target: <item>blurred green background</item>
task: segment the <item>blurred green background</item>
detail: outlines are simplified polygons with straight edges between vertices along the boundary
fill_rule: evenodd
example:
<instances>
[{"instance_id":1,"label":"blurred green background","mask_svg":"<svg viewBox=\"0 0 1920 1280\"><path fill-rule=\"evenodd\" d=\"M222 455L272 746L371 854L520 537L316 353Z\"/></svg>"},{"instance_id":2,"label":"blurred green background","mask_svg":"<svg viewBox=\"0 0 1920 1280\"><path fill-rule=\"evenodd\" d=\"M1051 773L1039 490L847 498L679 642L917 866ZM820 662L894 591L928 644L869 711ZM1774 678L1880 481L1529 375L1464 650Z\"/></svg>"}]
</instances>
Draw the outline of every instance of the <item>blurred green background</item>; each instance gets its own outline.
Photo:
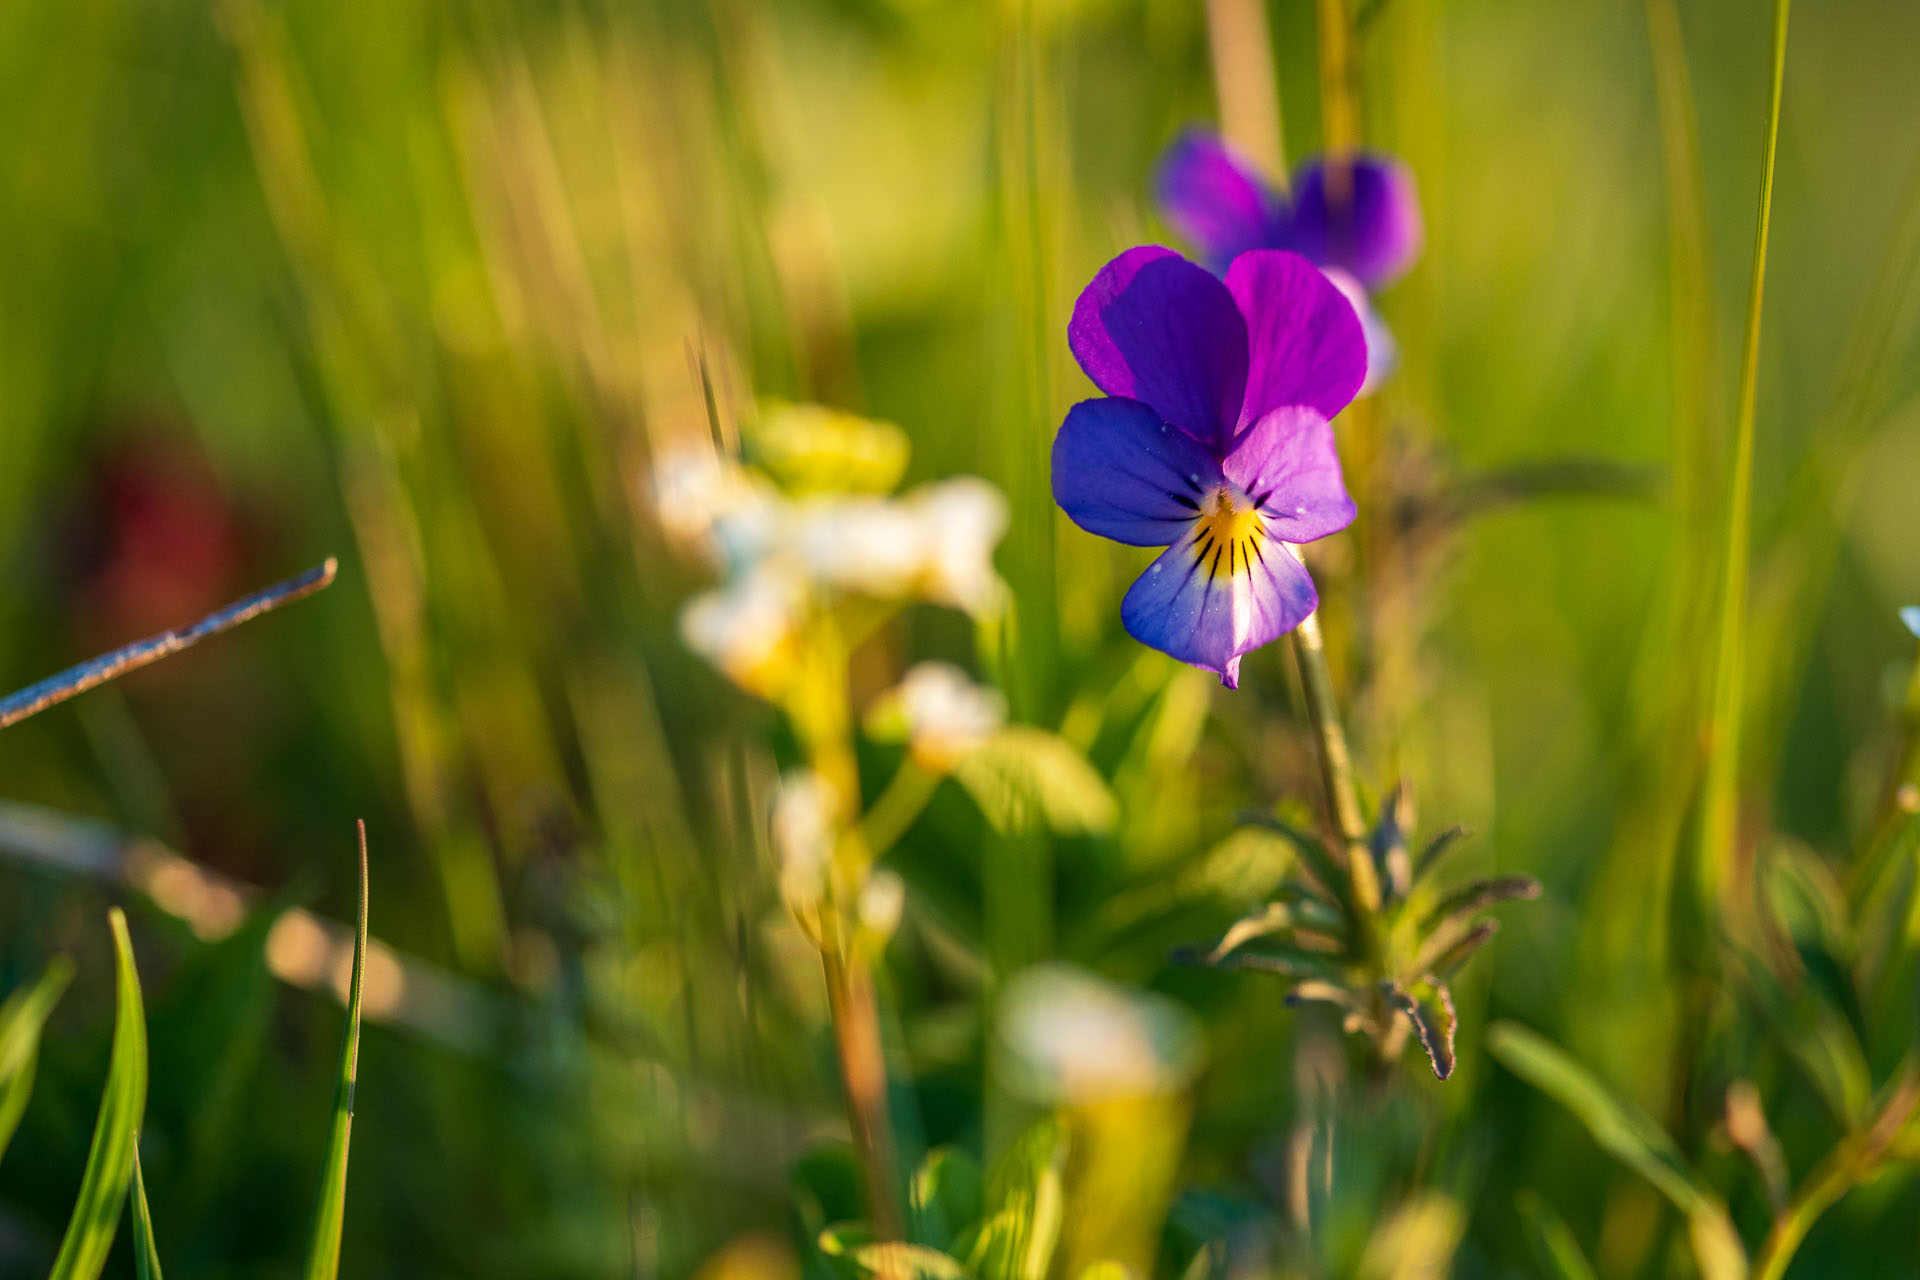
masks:
<instances>
[{"instance_id":1,"label":"blurred green background","mask_svg":"<svg viewBox=\"0 0 1920 1280\"><path fill-rule=\"evenodd\" d=\"M1240 694L1137 648L1118 628L1117 600L1143 558L1074 530L1051 506L1046 451L1066 406L1091 393L1063 342L1076 291L1121 247L1169 236L1147 199L1153 161L1182 125L1218 120L1205 6L1194 0L751 0L347 5L298 0L25 0L0 14L0 686L12 688L338 553L342 582L322 597L0 736L0 990L70 951L80 975L52 1021L32 1104L0 1170L0 1276L44 1275L79 1179L110 1033L109 900L132 909L155 1055L144 1161L163 1255L184 1276L292 1275L326 1128L338 1003L268 976L260 924L212 944L98 864L138 840L338 920L352 913L352 819L373 832L373 933L432 970L364 1041L343 1271L354 1276L790 1275L807 1262L788 1169L844 1129L815 960L784 922L764 830L767 792L789 748L771 713L683 650L674 618L704 575L670 554L648 505L648 459L775 394L899 422L915 443L910 481L977 473L1007 492L1014 520L1000 559L1021 613L1006 679L1017 717L1077 735L1121 803L1112 836L998 841L944 792L893 857L908 899L882 987L900 1125L911 1143L959 1142L990 1156L1014 1123L984 1046L993 992L1023 964L1055 955L1190 1006L1210 1047L1192 1096L1161 1264L1177 1272L1202 1236L1245 1241L1290 1218L1287 1161L1336 1043L1259 976L1171 968L1169 947L1213 936L1279 879L1220 852L1238 809L1287 801L1316 813L1317 781L1282 646L1250 657ZM1691 1028L1675 905L1712 666L1706 644L1764 120L1769 20L1753 3L1369 0L1353 42L1362 136L1417 171L1429 235L1422 264L1382 300L1403 364L1345 445L1362 517L1319 563L1351 731L1372 796L1407 778L1426 828L1472 824L1464 863L1546 883L1461 983L1461 1070L1442 1085L1409 1060L1396 1100L1348 1135L1360 1207L1430 1190L1460 1208L1455 1275L1540 1275L1517 1196L1543 1195L1608 1277L1690 1273L1674 1215L1563 1113L1487 1057L1482 1030L1504 1016L1558 1040L1717 1173L1751 1241L1765 1228L1765 1194L1714 1127L1728 1079L1759 1078L1797 1174L1824 1150L1791 1086L1722 1018ZM1761 368L1742 824L1841 870L1878 812L1914 645L1894 611L1920 601L1917 6L1902 0L1803 3L1791 39ZM1844 1201L1813 1234L1796 1276L1920 1276L1920 1188L1894 1177ZM1314 4L1271 0L1267 12L1290 159L1322 137ZM926 655L976 665L965 620L924 609L873 643L859 697ZM1321 1220L1323 1270L1363 1275L1368 1210ZM1220 1255L1235 1276L1280 1265L1251 1244Z\"/></svg>"}]
</instances>

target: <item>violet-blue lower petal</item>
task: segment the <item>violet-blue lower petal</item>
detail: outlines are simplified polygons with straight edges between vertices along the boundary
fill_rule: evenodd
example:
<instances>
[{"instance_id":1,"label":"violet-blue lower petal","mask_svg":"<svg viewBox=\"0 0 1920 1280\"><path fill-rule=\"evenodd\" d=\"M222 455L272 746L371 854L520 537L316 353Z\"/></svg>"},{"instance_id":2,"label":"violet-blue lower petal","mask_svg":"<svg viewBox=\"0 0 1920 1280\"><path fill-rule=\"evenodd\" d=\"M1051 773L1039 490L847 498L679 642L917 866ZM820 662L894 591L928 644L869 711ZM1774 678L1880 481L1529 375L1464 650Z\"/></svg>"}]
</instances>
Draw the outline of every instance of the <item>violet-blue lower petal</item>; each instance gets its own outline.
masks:
<instances>
[{"instance_id":1,"label":"violet-blue lower petal","mask_svg":"<svg viewBox=\"0 0 1920 1280\"><path fill-rule=\"evenodd\" d=\"M1367 347L1361 324L1352 305L1322 272L1300 255L1285 251L1259 250L1241 254L1229 268L1225 281L1245 319L1249 338L1249 371L1237 426L1244 430L1273 409L1297 405L1309 405L1330 421L1355 397L1367 371Z\"/></svg>"},{"instance_id":2,"label":"violet-blue lower petal","mask_svg":"<svg viewBox=\"0 0 1920 1280\"><path fill-rule=\"evenodd\" d=\"M1300 544L1317 540L1349 526L1358 512L1346 488L1332 427L1318 412L1304 405L1272 410L1241 436L1223 465L1227 476L1254 500L1270 533L1284 542Z\"/></svg>"},{"instance_id":3,"label":"violet-blue lower petal","mask_svg":"<svg viewBox=\"0 0 1920 1280\"><path fill-rule=\"evenodd\" d=\"M1248 249L1279 246L1287 225L1285 203L1250 163L1218 136L1196 128L1183 133L1164 154L1155 176L1156 199L1168 220L1215 271L1223 272L1234 256Z\"/></svg>"},{"instance_id":4,"label":"violet-blue lower petal","mask_svg":"<svg viewBox=\"0 0 1920 1280\"><path fill-rule=\"evenodd\" d=\"M1303 165L1295 174L1292 212L1283 243L1319 265L1348 271L1371 292L1393 282L1410 268L1421 250L1424 232L1414 178L1408 166L1389 156L1361 153L1346 162L1347 188L1339 193L1326 160L1317 158Z\"/></svg>"},{"instance_id":5,"label":"violet-blue lower petal","mask_svg":"<svg viewBox=\"0 0 1920 1280\"><path fill-rule=\"evenodd\" d=\"M1205 493L1222 481L1220 465L1201 443L1164 423L1152 408L1136 400L1115 397L1085 401L1071 408L1051 451L1054 500L1079 526L1093 533L1135 546L1167 546L1183 535L1195 518Z\"/></svg>"},{"instance_id":6,"label":"violet-blue lower petal","mask_svg":"<svg viewBox=\"0 0 1920 1280\"><path fill-rule=\"evenodd\" d=\"M1247 375L1247 329L1233 298L1218 278L1166 248L1144 245L1121 254L1104 267L1079 298L1068 330L1071 349L1091 380L1106 394L1143 401L1166 421L1222 452L1236 423Z\"/></svg>"},{"instance_id":7,"label":"violet-blue lower petal","mask_svg":"<svg viewBox=\"0 0 1920 1280\"><path fill-rule=\"evenodd\" d=\"M1134 638L1175 658L1219 673L1230 686L1237 683L1238 658L1292 630L1317 607L1317 594L1306 570L1286 547L1269 537L1231 548L1212 545L1198 529L1164 551L1129 590L1122 604L1122 622Z\"/></svg>"}]
</instances>

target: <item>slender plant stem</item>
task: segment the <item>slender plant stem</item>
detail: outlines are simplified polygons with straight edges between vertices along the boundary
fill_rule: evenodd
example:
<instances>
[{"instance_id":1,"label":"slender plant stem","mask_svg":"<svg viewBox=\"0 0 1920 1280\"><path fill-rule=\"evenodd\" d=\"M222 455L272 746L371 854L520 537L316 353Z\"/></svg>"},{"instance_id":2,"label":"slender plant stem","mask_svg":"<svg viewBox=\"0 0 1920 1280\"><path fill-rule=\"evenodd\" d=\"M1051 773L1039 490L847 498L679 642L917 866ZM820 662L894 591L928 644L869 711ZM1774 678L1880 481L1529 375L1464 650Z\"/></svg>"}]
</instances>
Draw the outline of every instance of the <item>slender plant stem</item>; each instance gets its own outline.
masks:
<instances>
[{"instance_id":1,"label":"slender plant stem","mask_svg":"<svg viewBox=\"0 0 1920 1280\"><path fill-rule=\"evenodd\" d=\"M332 584L337 572L337 561L331 558L303 574L248 596L209 615L190 626L169 630L85 662L0 700L0 730L98 686L149 665L274 610L318 592Z\"/></svg>"},{"instance_id":2,"label":"slender plant stem","mask_svg":"<svg viewBox=\"0 0 1920 1280\"><path fill-rule=\"evenodd\" d=\"M873 862L865 825L859 818L861 791L851 735L848 671L850 646L836 619L823 615L809 631L801 667L786 706L813 768L835 795L840 835L828 876L828 893L819 936L830 1018L852 1135L867 1185L871 1219L876 1238L886 1241L901 1239L903 1221L899 1207L885 1060L869 958L854 939L858 895Z\"/></svg>"},{"instance_id":3,"label":"slender plant stem","mask_svg":"<svg viewBox=\"0 0 1920 1280\"><path fill-rule=\"evenodd\" d=\"M1206 8L1210 50L1223 134L1244 152L1284 190L1287 183L1282 115L1264 0L1207 0Z\"/></svg>"},{"instance_id":4,"label":"slender plant stem","mask_svg":"<svg viewBox=\"0 0 1920 1280\"><path fill-rule=\"evenodd\" d=\"M893 1138L887 1095L887 1079L874 990L864 959L846 946L843 912L832 914L822 952L832 1025L855 1145L863 1167L874 1235L879 1241L901 1240L903 1223L898 1202Z\"/></svg>"},{"instance_id":5,"label":"slender plant stem","mask_svg":"<svg viewBox=\"0 0 1920 1280\"><path fill-rule=\"evenodd\" d=\"M925 808L938 786L940 775L924 767L910 756L899 766L893 777L862 819L860 834L867 859L877 859L885 855L904 835Z\"/></svg>"},{"instance_id":6,"label":"slender plant stem","mask_svg":"<svg viewBox=\"0 0 1920 1280\"><path fill-rule=\"evenodd\" d=\"M1736 845L1739 790L1739 758L1745 662L1744 626L1747 611L1754 442L1762 308L1786 54L1790 0L1776 0L1770 93L1742 359L1729 500L1715 677L1698 867L1702 906L1716 902L1731 871Z\"/></svg>"},{"instance_id":7,"label":"slender plant stem","mask_svg":"<svg viewBox=\"0 0 1920 1280\"><path fill-rule=\"evenodd\" d=\"M1346 845L1348 873L1356 915L1370 919L1381 903L1381 892L1372 857L1366 846L1366 827L1354 783L1350 756L1339 713L1316 614L1308 616L1294 632L1293 641L1310 719L1318 743L1320 760L1331 816Z\"/></svg>"},{"instance_id":8,"label":"slender plant stem","mask_svg":"<svg viewBox=\"0 0 1920 1280\"><path fill-rule=\"evenodd\" d=\"M1897 1079L1871 1124L1845 1137L1815 1169L1774 1222L1749 1274L1749 1280L1781 1280L1800 1244L1819 1217L1849 1190L1869 1180L1885 1160L1889 1148L1907 1126L1920 1102L1920 1080L1910 1060L1905 1074Z\"/></svg>"},{"instance_id":9,"label":"slender plant stem","mask_svg":"<svg viewBox=\"0 0 1920 1280\"><path fill-rule=\"evenodd\" d=\"M1345 0L1317 0L1317 26L1322 117L1322 139L1327 161L1326 179L1329 202L1337 207L1351 199L1350 158L1358 143L1358 124L1351 86L1349 17Z\"/></svg>"}]
</instances>

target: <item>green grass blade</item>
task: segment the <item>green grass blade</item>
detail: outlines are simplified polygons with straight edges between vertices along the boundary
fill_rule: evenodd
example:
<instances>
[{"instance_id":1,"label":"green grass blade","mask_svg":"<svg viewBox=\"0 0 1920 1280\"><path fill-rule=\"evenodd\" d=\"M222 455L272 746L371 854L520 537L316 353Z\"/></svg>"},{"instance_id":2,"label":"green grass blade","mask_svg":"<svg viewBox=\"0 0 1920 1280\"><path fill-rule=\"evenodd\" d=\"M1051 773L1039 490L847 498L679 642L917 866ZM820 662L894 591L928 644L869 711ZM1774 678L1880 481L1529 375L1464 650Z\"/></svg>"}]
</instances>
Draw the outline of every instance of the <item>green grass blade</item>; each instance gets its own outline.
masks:
<instances>
[{"instance_id":1,"label":"green grass blade","mask_svg":"<svg viewBox=\"0 0 1920 1280\"><path fill-rule=\"evenodd\" d=\"M20 1121L32 1091L39 1043L45 1022L73 975L72 962L62 955L51 962L34 985L15 992L0 1008L0 1156L4 1153Z\"/></svg>"},{"instance_id":2,"label":"green grass blade","mask_svg":"<svg viewBox=\"0 0 1920 1280\"><path fill-rule=\"evenodd\" d=\"M1724 1203L1694 1170L1667 1132L1638 1107L1616 1096L1585 1067L1552 1043L1515 1023L1499 1023L1488 1030L1487 1043L1490 1051L1510 1070L1555 1099L1581 1121L1598 1145L1645 1179L1687 1217L1689 1238L1703 1280L1741 1280L1747 1272L1744 1248Z\"/></svg>"},{"instance_id":3,"label":"green grass blade","mask_svg":"<svg viewBox=\"0 0 1920 1280\"><path fill-rule=\"evenodd\" d=\"M333 1124L305 1275L308 1280L334 1280L338 1273L341 1235L343 1225L349 1144L352 1125L360 1029L363 972L368 933L368 873L365 822L359 825L360 885L355 947L345 1033L333 1109Z\"/></svg>"},{"instance_id":4,"label":"green grass blade","mask_svg":"<svg viewBox=\"0 0 1920 1280\"><path fill-rule=\"evenodd\" d=\"M1702 910L1718 902L1727 872L1732 867L1738 813L1739 755L1746 657L1745 646L1751 551L1751 517L1755 422L1762 309L1786 51L1790 0L1775 0L1771 86L1743 348L1727 521L1715 672L1697 874Z\"/></svg>"},{"instance_id":5,"label":"green grass blade","mask_svg":"<svg viewBox=\"0 0 1920 1280\"><path fill-rule=\"evenodd\" d=\"M1649 1115L1615 1095L1571 1056L1536 1033L1512 1023L1499 1023L1488 1029L1487 1047L1505 1067L1555 1099L1584 1124L1599 1145L1638 1173L1682 1211L1690 1214L1709 1195L1669 1135Z\"/></svg>"},{"instance_id":6,"label":"green grass blade","mask_svg":"<svg viewBox=\"0 0 1920 1280\"><path fill-rule=\"evenodd\" d=\"M117 1001L114 1036L107 1079L77 1202L49 1280L96 1280L107 1260L133 1171L133 1155L146 1101L148 1064L145 1020L138 976L124 914L116 907L109 914L116 950Z\"/></svg>"},{"instance_id":7,"label":"green grass blade","mask_svg":"<svg viewBox=\"0 0 1920 1280\"><path fill-rule=\"evenodd\" d=\"M163 1280L156 1247L136 1139L133 1162L134 1245L137 1280Z\"/></svg>"}]
</instances>

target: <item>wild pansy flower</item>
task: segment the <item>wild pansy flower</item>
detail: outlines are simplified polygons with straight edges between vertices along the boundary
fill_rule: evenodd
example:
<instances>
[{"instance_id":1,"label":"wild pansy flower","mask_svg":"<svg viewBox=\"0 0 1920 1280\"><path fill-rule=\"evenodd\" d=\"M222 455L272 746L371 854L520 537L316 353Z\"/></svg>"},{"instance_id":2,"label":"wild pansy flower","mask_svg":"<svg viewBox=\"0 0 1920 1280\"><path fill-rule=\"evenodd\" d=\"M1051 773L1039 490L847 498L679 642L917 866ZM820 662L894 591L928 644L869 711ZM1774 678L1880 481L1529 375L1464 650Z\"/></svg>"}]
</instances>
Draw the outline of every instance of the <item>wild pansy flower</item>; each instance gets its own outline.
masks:
<instances>
[{"instance_id":1,"label":"wild pansy flower","mask_svg":"<svg viewBox=\"0 0 1920 1280\"><path fill-rule=\"evenodd\" d=\"M1293 172L1291 198L1272 188L1252 163L1210 132L1191 129L1174 142L1161 162L1156 181L1157 198L1168 221L1189 240L1212 270L1223 274L1235 256L1251 249L1285 249L1297 252L1326 272L1355 306L1367 336L1369 357L1368 391L1392 367L1394 340L1370 305L1370 296L1402 276L1418 257L1425 236L1413 176L1407 165L1387 155L1364 152L1345 157L1338 180L1323 157L1309 160Z\"/></svg>"},{"instance_id":2,"label":"wild pansy flower","mask_svg":"<svg viewBox=\"0 0 1920 1280\"><path fill-rule=\"evenodd\" d=\"M1355 310L1319 270L1297 254L1261 249L1238 255L1222 280L1164 247L1129 249L1103 268L1079 299L1068 332L1077 361L1108 398L1083 401L1070 411L1053 445L1052 476L1055 500L1081 528L1129 545L1168 547L1127 593L1121 609L1124 626L1140 642L1219 674L1226 687L1237 688L1240 657L1293 629L1318 606L1314 583L1289 545L1311 542L1347 527L1357 511L1345 488L1329 421L1354 398L1366 373L1366 348Z\"/></svg>"}]
</instances>

